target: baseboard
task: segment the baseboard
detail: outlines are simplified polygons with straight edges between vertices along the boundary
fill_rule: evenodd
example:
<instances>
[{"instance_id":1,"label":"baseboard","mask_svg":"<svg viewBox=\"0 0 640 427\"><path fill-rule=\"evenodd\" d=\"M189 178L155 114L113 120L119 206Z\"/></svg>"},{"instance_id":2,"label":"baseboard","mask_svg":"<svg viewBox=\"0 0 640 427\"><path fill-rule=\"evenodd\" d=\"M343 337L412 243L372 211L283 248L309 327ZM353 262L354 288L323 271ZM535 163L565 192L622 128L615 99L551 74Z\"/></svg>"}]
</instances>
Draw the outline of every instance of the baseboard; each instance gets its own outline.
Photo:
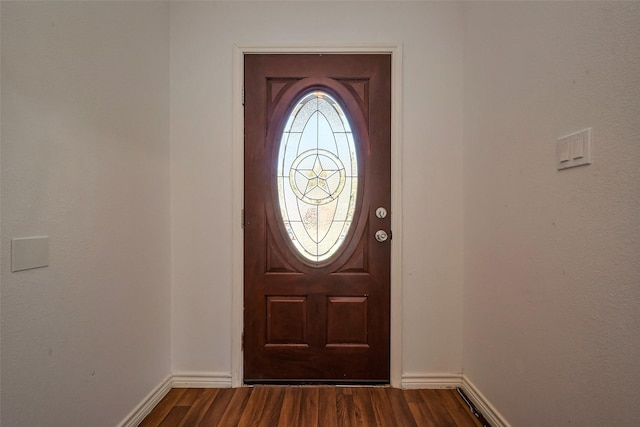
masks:
<instances>
[{"instance_id":1,"label":"baseboard","mask_svg":"<svg viewBox=\"0 0 640 427\"><path fill-rule=\"evenodd\" d=\"M142 421L169 391L172 387L172 376L167 376L160 384L145 397L142 401L117 427L137 427Z\"/></svg>"},{"instance_id":2,"label":"baseboard","mask_svg":"<svg viewBox=\"0 0 640 427\"><path fill-rule=\"evenodd\" d=\"M172 388L180 388L184 387L195 388L231 388L231 373L205 372L171 374L161 382L154 390L150 392L136 408L117 426L120 427L137 427L142 421Z\"/></svg>"},{"instance_id":3,"label":"baseboard","mask_svg":"<svg viewBox=\"0 0 640 427\"><path fill-rule=\"evenodd\" d=\"M151 391L135 409L120 423L117 427L137 427L141 422L170 390L177 387L202 388L229 388L233 385L231 373L217 372L188 372L173 374L164 379L155 389ZM424 374L408 373L402 375L401 387L407 389L424 389L455 388L460 387L476 407L493 427L512 427L507 421L467 377L461 374Z\"/></svg>"},{"instance_id":4,"label":"baseboard","mask_svg":"<svg viewBox=\"0 0 640 427\"><path fill-rule=\"evenodd\" d=\"M401 387L405 389L432 389L455 388L462 386L462 374L435 374L413 373L407 373L402 375L401 383Z\"/></svg>"},{"instance_id":5,"label":"baseboard","mask_svg":"<svg viewBox=\"0 0 640 427\"><path fill-rule=\"evenodd\" d=\"M188 372L184 373L177 373L172 376L172 387L177 388L228 388L232 387L232 378L231 373L221 372Z\"/></svg>"},{"instance_id":6,"label":"baseboard","mask_svg":"<svg viewBox=\"0 0 640 427\"><path fill-rule=\"evenodd\" d=\"M461 387L466 396L470 399L477 409L493 427L512 427L501 414L466 376L462 375L462 385Z\"/></svg>"}]
</instances>

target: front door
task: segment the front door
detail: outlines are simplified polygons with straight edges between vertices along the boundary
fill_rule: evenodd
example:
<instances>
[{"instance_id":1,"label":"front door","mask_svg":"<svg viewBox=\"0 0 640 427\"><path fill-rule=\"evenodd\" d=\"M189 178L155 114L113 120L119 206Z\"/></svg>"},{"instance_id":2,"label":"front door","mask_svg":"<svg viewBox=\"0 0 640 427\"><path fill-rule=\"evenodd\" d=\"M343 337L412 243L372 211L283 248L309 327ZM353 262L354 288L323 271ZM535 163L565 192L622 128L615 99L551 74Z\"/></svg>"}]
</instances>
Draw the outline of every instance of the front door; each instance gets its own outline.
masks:
<instances>
[{"instance_id":1,"label":"front door","mask_svg":"<svg viewBox=\"0 0 640 427\"><path fill-rule=\"evenodd\" d=\"M388 383L390 369L390 220L391 56L387 54L320 54L288 55L245 54L244 59L245 78L244 207L244 378L245 383L279 382Z\"/></svg>"}]
</instances>

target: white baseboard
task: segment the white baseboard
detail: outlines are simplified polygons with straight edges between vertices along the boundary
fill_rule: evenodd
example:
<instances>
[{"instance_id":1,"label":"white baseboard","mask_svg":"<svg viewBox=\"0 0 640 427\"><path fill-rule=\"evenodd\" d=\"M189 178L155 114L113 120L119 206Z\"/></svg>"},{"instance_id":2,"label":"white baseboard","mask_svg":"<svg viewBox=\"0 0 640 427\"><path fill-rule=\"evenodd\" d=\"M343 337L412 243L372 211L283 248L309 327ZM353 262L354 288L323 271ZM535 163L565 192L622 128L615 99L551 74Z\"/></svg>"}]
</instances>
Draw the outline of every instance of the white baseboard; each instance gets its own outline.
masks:
<instances>
[{"instance_id":1,"label":"white baseboard","mask_svg":"<svg viewBox=\"0 0 640 427\"><path fill-rule=\"evenodd\" d=\"M462 390L471 401L479 412L482 414L491 426L496 427L512 427L500 413L478 389L464 374L462 377Z\"/></svg>"},{"instance_id":2,"label":"white baseboard","mask_svg":"<svg viewBox=\"0 0 640 427\"><path fill-rule=\"evenodd\" d=\"M231 373L221 372L188 372L184 373L175 373L172 377L172 387L177 388L228 388L232 387L232 377Z\"/></svg>"},{"instance_id":3,"label":"white baseboard","mask_svg":"<svg viewBox=\"0 0 640 427\"><path fill-rule=\"evenodd\" d=\"M155 389L151 391L135 409L120 423L117 427L137 427L142 421L169 391L173 388L181 387L198 388L229 388L233 385L231 373L219 372L188 372L173 374L164 379ZM477 409L493 427L512 427L507 421L467 377L461 374L440 374L408 373L402 375L401 387L407 389L418 389L461 388Z\"/></svg>"},{"instance_id":4,"label":"white baseboard","mask_svg":"<svg viewBox=\"0 0 640 427\"><path fill-rule=\"evenodd\" d=\"M190 372L170 375L145 397L141 403L117 426L120 427L137 427L142 421L172 388L181 388L185 387L192 388L231 388L231 373L207 372Z\"/></svg>"},{"instance_id":5,"label":"white baseboard","mask_svg":"<svg viewBox=\"0 0 640 427\"><path fill-rule=\"evenodd\" d=\"M461 388L477 409L493 427L512 427L500 413L467 377L461 374L436 374L414 373L406 373L402 375L401 387L405 389L424 389Z\"/></svg>"},{"instance_id":6,"label":"white baseboard","mask_svg":"<svg viewBox=\"0 0 640 427\"><path fill-rule=\"evenodd\" d=\"M145 397L142 401L117 427L137 427L142 421L172 388L172 376L168 376L153 390Z\"/></svg>"},{"instance_id":7,"label":"white baseboard","mask_svg":"<svg viewBox=\"0 0 640 427\"><path fill-rule=\"evenodd\" d=\"M462 374L436 374L414 373L406 373L402 375L401 383L401 387L405 389L432 389L455 388L462 386Z\"/></svg>"}]
</instances>

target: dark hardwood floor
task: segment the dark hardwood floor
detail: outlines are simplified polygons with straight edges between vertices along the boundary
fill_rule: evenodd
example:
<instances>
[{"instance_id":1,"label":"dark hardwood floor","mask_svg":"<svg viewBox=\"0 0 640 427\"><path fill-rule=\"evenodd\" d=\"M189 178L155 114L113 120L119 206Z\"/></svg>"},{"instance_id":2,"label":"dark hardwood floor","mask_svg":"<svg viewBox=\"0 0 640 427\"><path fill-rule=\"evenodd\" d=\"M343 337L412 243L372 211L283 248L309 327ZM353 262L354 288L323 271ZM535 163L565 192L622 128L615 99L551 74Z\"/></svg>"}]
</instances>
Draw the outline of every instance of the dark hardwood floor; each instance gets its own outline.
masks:
<instances>
[{"instance_id":1,"label":"dark hardwood floor","mask_svg":"<svg viewBox=\"0 0 640 427\"><path fill-rule=\"evenodd\" d=\"M380 426L385 427L426 426L445 427L482 426L466 405L455 389L426 390L403 390L386 387L295 386L256 386L231 389L194 389L176 388L171 390L141 423L141 427L158 426L176 427L181 426L201 426L330 427Z\"/></svg>"}]
</instances>

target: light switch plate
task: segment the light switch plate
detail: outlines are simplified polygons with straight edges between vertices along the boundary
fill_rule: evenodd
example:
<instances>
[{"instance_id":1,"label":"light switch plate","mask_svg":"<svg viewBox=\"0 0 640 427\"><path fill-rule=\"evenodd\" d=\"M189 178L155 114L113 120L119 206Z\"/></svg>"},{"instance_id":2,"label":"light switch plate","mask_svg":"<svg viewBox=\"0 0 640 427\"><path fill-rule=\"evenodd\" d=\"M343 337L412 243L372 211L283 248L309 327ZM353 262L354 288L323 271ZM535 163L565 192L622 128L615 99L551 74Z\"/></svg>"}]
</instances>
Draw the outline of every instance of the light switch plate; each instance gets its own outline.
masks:
<instances>
[{"instance_id":1,"label":"light switch plate","mask_svg":"<svg viewBox=\"0 0 640 427\"><path fill-rule=\"evenodd\" d=\"M591 164L591 129L589 128L563 137L557 140L556 147L556 162L558 170L584 165Z\"/></svg>"},{"instance_id":2,"label":"light switch plate","mask_svg":"<svg viewBox=\"0 0 640 427\"><path fill-rule=\"evenodd\" d=\"M39 236L37 237L17 238L11 239L11 271L13 272L49 266L49 240L48 236Z\"/></svg>"}]
</instances>

